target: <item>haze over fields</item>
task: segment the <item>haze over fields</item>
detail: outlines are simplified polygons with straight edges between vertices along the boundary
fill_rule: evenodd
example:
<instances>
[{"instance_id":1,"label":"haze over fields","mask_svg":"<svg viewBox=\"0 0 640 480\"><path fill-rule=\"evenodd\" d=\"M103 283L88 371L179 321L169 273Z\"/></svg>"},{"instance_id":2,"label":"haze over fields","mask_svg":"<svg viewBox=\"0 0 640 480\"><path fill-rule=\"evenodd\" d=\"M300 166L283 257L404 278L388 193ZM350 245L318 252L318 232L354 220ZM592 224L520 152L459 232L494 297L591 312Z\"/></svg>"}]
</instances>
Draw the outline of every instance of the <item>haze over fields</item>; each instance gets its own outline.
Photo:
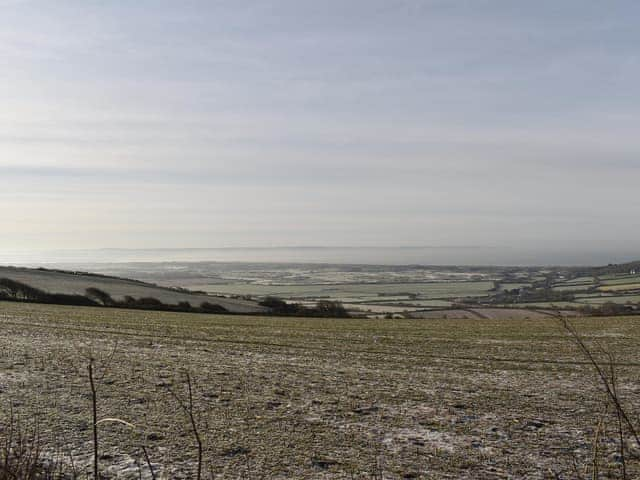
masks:
<instances>
[{"instance_id":1,"label":"haze over fields","mask_svg":"<svg viewBox=\"0 0 640 480\"><path fill-rule=\"evenodd\" d=\"M101 271L114 263L137 263L194 262L194 269L201 262L321 263L336 264L403 265L499 265L505 266L524 265L558 265L571 266L604 265L612 262L621 263L637 259L640 255L636 249L631 248L614 252L600 250L590 251L569 251L562 249L540 251L535 249L527 250L517 248L468 246L464 247L294 247L171 249L132 249L4 250L0 251L0 264L29 266L54 265L63 268L77 268L93 271Z\"/></svg>"},{"instance_id":2,"label":"haze over fields","mask_svg":"<svg viewBox=\"0 0 640 480\"><path fill-rule=\"evenodd\" d=\"M43 251L66 249L260 247L286 246L359 247L445 246L458 249L387 253L348 252L346 261L374 263L604 263L637 258L640 161L640 60L638 51L640 3L632 1L447 2L398 0L235 2L187 1L88 2L73 0L51 2L0 0L0 203L2 263ZM271 251L276 261L293 261ZM48 256L36 262L60 261Z\"/></svg>"}]
</instances>

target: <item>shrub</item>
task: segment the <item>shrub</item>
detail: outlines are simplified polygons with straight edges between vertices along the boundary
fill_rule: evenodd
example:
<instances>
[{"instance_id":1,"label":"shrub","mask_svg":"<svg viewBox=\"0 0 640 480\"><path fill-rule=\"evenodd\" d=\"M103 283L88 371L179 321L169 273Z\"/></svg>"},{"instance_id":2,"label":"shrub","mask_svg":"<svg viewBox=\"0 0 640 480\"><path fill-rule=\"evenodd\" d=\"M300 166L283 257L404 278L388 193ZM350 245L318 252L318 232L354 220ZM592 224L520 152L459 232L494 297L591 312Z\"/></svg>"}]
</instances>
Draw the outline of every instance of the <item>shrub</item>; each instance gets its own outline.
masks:
<instances>
[{"instance_id":1,"label":"shrub","mask_svg":"<svg viewBox=\"0 0 640 480\"><path fill-rule=\"evenodd\" d=\"M213 304L208 302L203 302L200 306L200 310L205 313L227 313L228 311L223 307L217 304Z\"/></svg>"},{"instance_id":2,"label":"shrub","mask_svg":"<svg viewBox=\"0 0 640 480\"><path fill-rule=\"evenodd\" d=\"M90 287L85 290L86 297L101 303L106 306L110 306L116 303L111 296L111 295L104 291L94 287Z\"/></svg>"}]
</instances>

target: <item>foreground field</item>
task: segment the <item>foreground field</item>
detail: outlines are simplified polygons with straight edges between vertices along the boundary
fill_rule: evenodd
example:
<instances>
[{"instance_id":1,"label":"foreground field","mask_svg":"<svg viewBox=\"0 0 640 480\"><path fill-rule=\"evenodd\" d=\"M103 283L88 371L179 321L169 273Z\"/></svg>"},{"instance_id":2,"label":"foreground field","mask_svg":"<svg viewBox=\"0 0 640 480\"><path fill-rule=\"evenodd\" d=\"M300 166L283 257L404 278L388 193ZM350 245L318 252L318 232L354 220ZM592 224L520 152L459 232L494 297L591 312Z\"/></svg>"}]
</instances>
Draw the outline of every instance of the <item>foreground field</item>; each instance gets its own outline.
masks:
<instances>
[{"instance_id":1,"label":"foreground field","mask_svg":"<svg viewBox=\"0 0 640 480\"><path fill-rule=\"evenodd\" d=\"M110 422L100 423L102 471L116 478L152 478L142 458L141 445L145 445L159 478L194 478L197 452L189 421L179 402L186 399L184 371L192 375L195 416L204 444L204 471L219 478L469 478L577 478L575 467L585 473L592 459L592 440L602 407L603 395L591 369L554 319L382 320L342 320L202 315L0 303L0 425L7 425L11 414L25 426L36 421L49 455L63 459L83 471L88 471L92 446L90 389L87 374L88 357L96 357L98 417L124 419L136 427ZM620 392L634 419L640 409L640 364L637 359L640 324L639 317L573 319L574 325L590 339L615 352ZM616 430L606 421L600 444L602 478L617 478L621 465L615 451ZM640 474L633 450L625 465L630 479ZM101 366L110 365L103 377Z\"/></svg>"}]
</instances>

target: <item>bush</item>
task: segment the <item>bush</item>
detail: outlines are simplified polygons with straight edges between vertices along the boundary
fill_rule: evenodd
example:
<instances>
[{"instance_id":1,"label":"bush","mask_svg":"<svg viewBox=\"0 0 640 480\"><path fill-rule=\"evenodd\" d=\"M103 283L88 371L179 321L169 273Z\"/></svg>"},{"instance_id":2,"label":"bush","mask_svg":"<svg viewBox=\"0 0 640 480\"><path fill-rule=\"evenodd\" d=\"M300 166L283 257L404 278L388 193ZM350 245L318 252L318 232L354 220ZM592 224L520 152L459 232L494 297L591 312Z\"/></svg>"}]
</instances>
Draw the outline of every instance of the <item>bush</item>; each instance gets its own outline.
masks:
<instances>
[{"instance_id":1,"label":"bush","mask_svg":"<svg viewBox=\"0 0 640 480\"><path fill-rule=\"evenodd\" d=\"M193 311L193 308L189 302L184 301L178 303L177 306L180 311L187 311L185 312Z\"/></svg>"},{"instance_id":2,"label":"bush","mask_svg":"<svg viewBox=\"0 0 640 480\"><path fill-rule=\"evenodd\" d=\"M281 315L295 315L306 316L329 317L346 318L350 316L341 302L325 300L319 301L312 309L296 303L291 304L279 298L270 296L265 298L260 305L270 308L272 314Z\"/></svg>"},{"instance_id":3,"label":"bush","mask_svg":"<svg viewBox=\"0 0 640 480\"><path fill-rule=\"evenodd\" d=\"M67 305L90 306L95 306L98 304L91 299L81 295L56 294L52 294L15 280L3 278L0 281L0 298L16 301L37 302L42 303Z\"/></svg>"},{"instance_id":4,"label":"bush","mask_svg":"<svg viewBox=\"0 0 640 480\"><path fill-rule=\"evenodd\" d=\"M105 306L111 306L116 303L110 295L106 292L94 287L85 289L85 296L88 298L103 304Z\"/></svg>"},{"instance_id":5,"label":"bush","mask_svg":"<svg viewBox=\"0 0 640 480\"><path fill-rule=\"evenodd\" d=\"M203 302L200 306L200 310L204 313L228 313L228 311L223 307L217 304L213 304L208 302Z\"/></svg>"},{"instance_id":6,"label":"bush","mask_svg":"<svg viewBox=\"0 0 640 480\"><path fill-rule=\"evenodd\" d=\"M137 305L142 306L155 307L159 307L168 306L159 300L153 297L143 297L141 298L140 298L136 301Z\"/></svg>"},{"instance_id":7,"label":"bush","mask_svg":"<svg viewBox=\"0 0 640 480\"><path fill-rule=\"evenodd\" d=\"M315 309L318 315L323 316L330 317L345 318L350 316L344 307L341 302L335 301L322 300L322 301L317 302Z\"/></svg>"},{"instance_id":8,"label":"bush","mask_svg":"<svg viewBox=\"0 0 640 480\"><path fill-rule=\"evenodd\" d=\"M9 297L18 300L24 300L41 301L48 295L43 291L18 281L6 278L0 278L0 288L7 293Z\"/></svg>"}]
</instances>

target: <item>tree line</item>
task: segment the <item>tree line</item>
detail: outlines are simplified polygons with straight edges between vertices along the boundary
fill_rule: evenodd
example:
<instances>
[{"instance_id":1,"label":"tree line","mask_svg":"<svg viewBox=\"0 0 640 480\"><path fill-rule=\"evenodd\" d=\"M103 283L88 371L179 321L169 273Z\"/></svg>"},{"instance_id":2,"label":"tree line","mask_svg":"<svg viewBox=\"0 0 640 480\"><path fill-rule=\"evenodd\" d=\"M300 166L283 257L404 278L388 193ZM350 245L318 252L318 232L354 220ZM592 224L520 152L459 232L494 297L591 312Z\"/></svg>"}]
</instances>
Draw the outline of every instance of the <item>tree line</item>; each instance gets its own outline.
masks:
<instances>
[{"instance_id":1,"label":"tree line","mask_svg":"<svg viewBox=\"0 0 640 480\"><path fill-rule=\"evenodd\" d=\"M108 293L96 287L87 288L84 295L50 293L16 280L5 278L0 278L0 300L65 305L121 308L195 313L232 313L220 305L206 301L197 306L192 306L188 301L183 301L176 304L167 304L153 297L147 297L135 298L131 296L124 296L122 300L115 299ZM275 297L267 297L259 304L268 308L270 313L275 315L321 317L345 318L349 317L348 312L340 302L324 300L317 302L315 306L310 307L295 303L290 303Z\"/></svg>"},{"instance_id":2,"label":"tree line","mask_svg":"<svg viewBox=\"0 0 640 480\"><path fill-rule=\"evenodd\" d=\"M0 300L80 306L94 306L150 310L183 312L200 313L229 313L223 306L209 302L203 302L198 306L193 306L188 302L184 301L177 304L167 304L153 297L147 297L135 298L131 296L126 296L121 300L114 299L106 292L94 287L85 289L85 295L50 293L16 280L5 278L0 278Z\"/></svg>"}]
</instances>

